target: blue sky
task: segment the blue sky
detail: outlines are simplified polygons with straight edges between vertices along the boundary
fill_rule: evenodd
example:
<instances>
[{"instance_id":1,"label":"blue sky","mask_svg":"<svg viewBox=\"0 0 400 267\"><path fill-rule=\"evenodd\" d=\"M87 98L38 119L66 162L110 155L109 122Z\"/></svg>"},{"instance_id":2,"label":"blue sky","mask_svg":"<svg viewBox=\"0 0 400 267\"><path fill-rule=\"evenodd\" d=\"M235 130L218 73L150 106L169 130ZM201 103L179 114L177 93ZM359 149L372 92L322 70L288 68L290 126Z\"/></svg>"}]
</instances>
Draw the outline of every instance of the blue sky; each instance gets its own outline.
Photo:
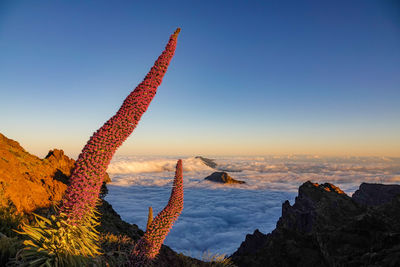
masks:
<instances>
[{"instance_id":1,"label":"blue sky","mask_svg":"<svg viewBox=\"0 0 400 267\"><path fill-rule=\"evenodd\" d=\"M143 78L164 47L170 34L178 27L182 28L175 56L154 100L136 130L120 149L119 154L222 155L307 154L400 156L400 5L395 1L128 1L0 1L0 132L19 142L29 151L43 157L48 150L55 147L64 149L68 155L76 157L91 134L116 112L125 97Z\"/></svg>"}]
</instances>

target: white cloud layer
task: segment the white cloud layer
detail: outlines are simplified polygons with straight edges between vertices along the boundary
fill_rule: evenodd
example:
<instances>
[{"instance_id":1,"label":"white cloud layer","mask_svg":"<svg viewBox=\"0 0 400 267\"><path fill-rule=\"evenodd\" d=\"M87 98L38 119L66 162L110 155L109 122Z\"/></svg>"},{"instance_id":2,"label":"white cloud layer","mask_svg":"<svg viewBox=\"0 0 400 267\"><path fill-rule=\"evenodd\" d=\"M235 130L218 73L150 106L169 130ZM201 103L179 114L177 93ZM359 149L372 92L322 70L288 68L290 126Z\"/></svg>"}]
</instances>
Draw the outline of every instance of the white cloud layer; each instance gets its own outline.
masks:
<instances>
[{"instance_id":1,"label":"white cloud layer","mask_svg":"<svg viewBox=\"0 0 400 267\"><path fill-rule=\"evenodd\" d=\"M200 159L192 158L184 159L184 210L168 236L165 243L177 251L199 258L205 252L224 254L230 254L235 251L248 233L252 233L257 228L266 234L274 229L277 221L281 214L281 205L287 198L292 204L299 185L309 180L320 183L329 182L335 184L351 195L362 182L381 183L400 183L400 158L322 158L302 156L290 157L252 157L216 158L217 169L229 170L232 177L246 182L246 184L226 186L203 180L215 170L205 165ZM166 204L169 197L176 162L175 158L125 157L117 157L111 164L108 170L113 181L109 188L109 193L106 198L126 222L138 224L141 229L145 229L148 207L152 206L156 215Z\"/></svg>"}]
</instances>

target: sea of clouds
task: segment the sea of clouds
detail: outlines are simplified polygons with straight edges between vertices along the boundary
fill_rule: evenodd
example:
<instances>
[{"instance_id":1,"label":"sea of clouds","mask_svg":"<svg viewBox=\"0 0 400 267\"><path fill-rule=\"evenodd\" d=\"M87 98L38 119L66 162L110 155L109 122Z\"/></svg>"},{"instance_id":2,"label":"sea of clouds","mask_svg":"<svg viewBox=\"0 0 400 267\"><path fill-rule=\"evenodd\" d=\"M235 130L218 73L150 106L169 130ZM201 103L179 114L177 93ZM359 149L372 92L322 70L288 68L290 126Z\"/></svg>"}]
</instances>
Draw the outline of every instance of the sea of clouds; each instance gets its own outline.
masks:
<instances>
[{"instance_id":1,"label":"sea of clouds","mask_svg":"<svg viewBox=\"0 0 400 267\"><path fill-rule=\"evenodd\" d=\"M338 186L351 196L362 182L396 184L400 184L400 158L372 157L330 157L302 156L267 156L265 157L225 157L213 158L217 165L213 168L200 158L190 157L183 159L184 175L184 209L164 243L177 251L200 259L206 252L231 255L240 245L246 235L257 229L266 234L274 229L281 214L281 205L287 199L293 204L299 186L308 180L319 183L329 182ZM156 157L118 156L112 161L108 169L112 182L108 187L109 193L106 198L125 221L136 224L142 229L146 227L148 207L152 205L155 215L167 204L170 193L177 157ZM233 185L223 185L204 180L211 172L224 170L228 172L234 179L243 180L247 184Z\"/></svg>"}]
</instances>

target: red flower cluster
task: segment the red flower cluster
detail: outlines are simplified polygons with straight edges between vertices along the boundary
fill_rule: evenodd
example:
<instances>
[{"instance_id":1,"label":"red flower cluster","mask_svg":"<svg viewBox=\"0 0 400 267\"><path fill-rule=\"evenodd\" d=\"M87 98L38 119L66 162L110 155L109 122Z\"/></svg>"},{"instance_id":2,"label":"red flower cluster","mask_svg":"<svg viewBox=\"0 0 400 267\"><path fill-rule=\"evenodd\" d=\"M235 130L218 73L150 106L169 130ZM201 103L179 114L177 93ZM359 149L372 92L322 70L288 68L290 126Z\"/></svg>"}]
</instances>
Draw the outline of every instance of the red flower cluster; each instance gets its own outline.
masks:
<instances>
[{"instance_id":1,"label":"red flower cluster","mask_svg":"<svg viewBox=\"0 0 400 267\"><path fill-rule=\"evenodd\" d=\"M127 138L135 128L143 114L147 109L156 92L157 88L161 83L163 77L174 54L180 29L178 28L171 36L166 47L142 82L135 88L125 100L116 114L111 118L98 130L93 134L76 161L74 169L70 178L70 183L63 198L60 212L66 215L68 220L73 224L83 219L90 209L95 207L106 170L116 150Z\"/></svg>"},{"instance_id":2,"label":"red flower cluster","mask_svg":"<svg viewBox=\"0 0 400 267\"><path fill-rule=\"evenodd\" d=\"M171 194L168 204L154 219L142 237L135 246L131 255L131 266L140 266L150 260L154 259L158 254L162 244L170 230L182 211L183 207L183 187L182 164L182 159L177 161L175 177Z\"/></svg>"}]
</instances>

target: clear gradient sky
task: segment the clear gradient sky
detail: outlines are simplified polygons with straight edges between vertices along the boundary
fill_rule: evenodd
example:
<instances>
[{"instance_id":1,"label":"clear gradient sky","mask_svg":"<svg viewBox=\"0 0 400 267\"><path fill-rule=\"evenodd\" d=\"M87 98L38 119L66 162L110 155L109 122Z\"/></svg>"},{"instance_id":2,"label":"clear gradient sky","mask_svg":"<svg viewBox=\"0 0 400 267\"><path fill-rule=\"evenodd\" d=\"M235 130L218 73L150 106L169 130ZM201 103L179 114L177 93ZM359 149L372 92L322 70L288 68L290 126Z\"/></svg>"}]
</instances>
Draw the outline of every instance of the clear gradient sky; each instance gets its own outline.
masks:
<instances>
[{"instance_id":1,"label":"clear gradient sky","mask_svg":"<svg viewBox=\"0 0 400 267\"><path fill-rule=\"evenodd\" d=\"M135 131L119 150L119 154L136 155L258 155L281 154L357 155L400 156L400 1L159 1L36 1L0 1L0 132L18 141L29 151L43 157L50 148L63 148L68 155L76 157L92 133L116 112L123 100L143 78L163 49L171 33L178 27L182 28L175 56L155 98Z\"/></svg>"}]
</instances>

